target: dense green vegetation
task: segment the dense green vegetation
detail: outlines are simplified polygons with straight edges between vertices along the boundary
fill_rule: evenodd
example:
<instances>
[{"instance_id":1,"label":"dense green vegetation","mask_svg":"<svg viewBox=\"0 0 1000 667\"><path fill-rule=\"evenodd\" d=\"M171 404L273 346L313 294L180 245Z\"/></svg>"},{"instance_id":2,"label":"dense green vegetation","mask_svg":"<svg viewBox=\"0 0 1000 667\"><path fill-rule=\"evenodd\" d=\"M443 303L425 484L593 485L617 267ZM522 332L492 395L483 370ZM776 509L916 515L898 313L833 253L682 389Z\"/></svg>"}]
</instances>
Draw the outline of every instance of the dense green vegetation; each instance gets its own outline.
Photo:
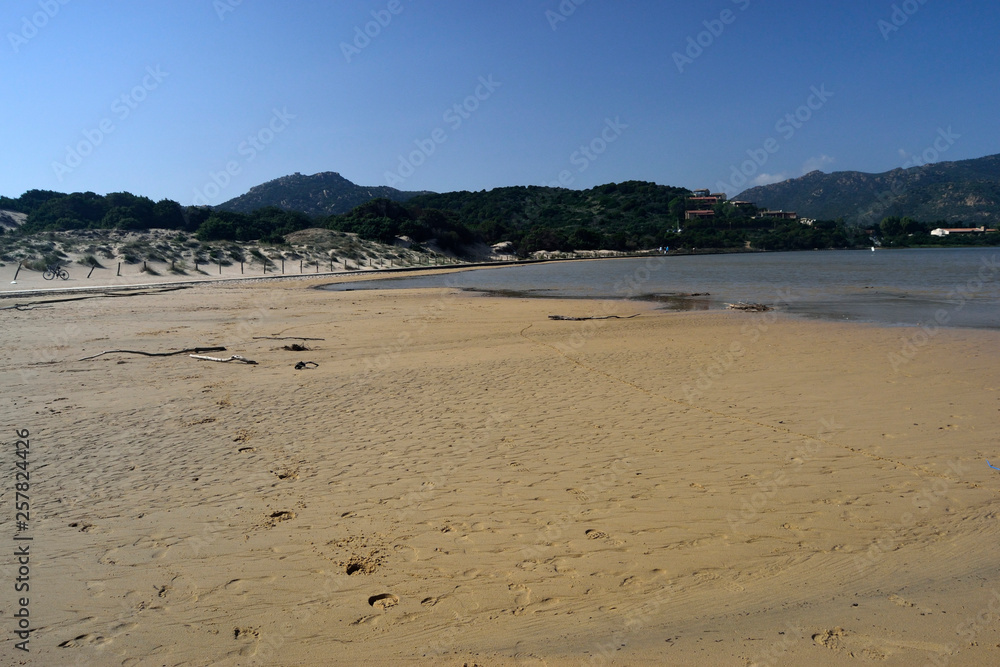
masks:
<instances>
[{"instance_id":1,"label":"dense green vegetation","mask_svg":"<svg viewBox=\"0 0 1000 667\"><path fill-rule=\"evenodd\" d=\"M335 172L324 172L312 175L294 174L276 179L254 187L247 193L219 205L217 209L241 213L251 213L261 208L280 202L283 208L299 211L314 217L323 217L348 213L355 208L375 198L381 198L402 202L420 193L402 191L386 186L358 186Z\"/></svg>"},{"instance_id":2,"label":"dense green vegetation","mask_svg":"<svg viewBox=\"0 0 1000 667\"><path fill-rule=\"evenodd\" d=\"M993 232L952 235L941 237L933 236L929 233L936 228L959 227L970 226L963 224L955 224L942 220L931 223L916 221L909 217L890 216L883 219L875 233L884 247L948 247L971 246L990 246L1000 244L1000 233Z\"/></svg>"},{"instance_id":3,"label":"dense green vegetation","mask_svg":"<svg viewBox=\"0 0 1000 667\"><path fill-rule=\"evenodd\" d=\"M685 220L685 211L693 207L688 190L635 181L605 185L582 191L541 187L511 187L486 191L420 195L404 203L383 199L369 201L344 214L318 217L269 205L246 214L205 207L183 207L172 200L155 201L128 193L114 193L103 196L90 192L67 194L32 189L17 199L0 198L0 208L25 213L28 219L17 234L80 229L144 230L153 228L179 230L195 234L202 241L258 241L281 244L287 234L315 226L355 234L364 239L390 243L398 236L408 236L420 245L433 239L440 247L460 255L472 244L509 242L522 257L538 250L561 251L603 249L628 251L666 246L675 249L751 249L781 250L864 247L876 241L886 247L980 245L1000 244L1000 233L937 237L928 233L938 226L957 226L954 222L923 223L906 217L890 216L870 230L836 221L818 221L810 226L793 221L757 217L757 207L717 203L713 220Z\"/></svg>"},{"instance_id":4,"label":"dense green vegetation","mask_svg":"<svg viewBox=\"0 0 1000 667\"><path fill-rule=\"evenodd\" d=\"M619 184L610 184L583 191L543 187L511 187L478 192L460 192L420 195L410 200L407 205L441 209L457 213L463 223L479 234L488 244L510 241L521 255L537 250L606 249L631 250L660 246L677 226L678 219L683 217L683 200L689 190L642 182L627 182Z\"/></svg>"},{"instance_id":5,"label":"dense green vegetation","mask_svg":"<svg viewBox=\"0 0 1000 667\"><path fill-rule=\"evenodd\" d=\"M339 231L355 233L362 238L391 244L397 236L407 236L420 244L433 238L441 248L459 253L463 246L476 242L479 238L475 232L460 221L460 216L453 212L402 204L385 199L376 199L360 206L345 215L331 216L324 220L322 226Z\"/></svg>"}]
</instances>

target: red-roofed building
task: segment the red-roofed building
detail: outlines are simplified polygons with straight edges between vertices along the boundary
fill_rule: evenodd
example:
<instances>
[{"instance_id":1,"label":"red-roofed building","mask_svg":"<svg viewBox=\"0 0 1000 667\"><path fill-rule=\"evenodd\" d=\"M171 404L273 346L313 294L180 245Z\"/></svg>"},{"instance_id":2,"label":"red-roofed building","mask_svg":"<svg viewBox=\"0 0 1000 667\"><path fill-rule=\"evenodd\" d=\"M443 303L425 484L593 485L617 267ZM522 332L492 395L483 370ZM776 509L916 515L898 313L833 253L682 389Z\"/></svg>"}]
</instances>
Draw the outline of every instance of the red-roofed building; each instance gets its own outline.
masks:
<instances>
[{"instance_id":1,"label":"red-roofed building","mask_svg":"<svg viewBox=\"0 0 1000 667\"><path fill-rule=\"evenodd\" d=\"M931 231L930 234L936 236L942 237L954 234L986 233L985 225L984 227L970 228L938 228Z\"/></svg>"}]
</instances>

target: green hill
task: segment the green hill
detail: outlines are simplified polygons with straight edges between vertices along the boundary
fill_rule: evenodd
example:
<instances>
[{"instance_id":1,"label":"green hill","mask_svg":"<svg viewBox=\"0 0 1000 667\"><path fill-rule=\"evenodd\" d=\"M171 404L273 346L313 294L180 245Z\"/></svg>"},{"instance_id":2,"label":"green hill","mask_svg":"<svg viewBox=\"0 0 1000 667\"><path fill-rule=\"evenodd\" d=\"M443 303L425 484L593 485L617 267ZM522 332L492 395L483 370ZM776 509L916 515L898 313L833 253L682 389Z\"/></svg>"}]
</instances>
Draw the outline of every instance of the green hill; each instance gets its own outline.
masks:
<instances>
[{"instance_id":1,"label":"green hill","mask_svg":"<svg viewBox=\"0 0 1000 667\"><path fill-rule=\"evenodd\" d=\"M751 188L739 194L736 199L750 201L771 209L796 211L800 216L819 219L843 218L846 222L869 227L877 225L885 217L896 216L928 221L946 221L949 225L996 226L1000 220L1000 154L976 159L938 163L877 174L849 171L826 174L814 171L799 178L770 185Z\"/></svg>"},{"instance_id":2,"label":"green hill","mask_svg":"<svg viewBox=\"0 0 1000 667\"><path fill-rule=\"evenodd\" d=\"M276 179L254 187L247 193L217 206L219 210L243 213L250 213L258 209L271 206L290 211L296 211L312 216L324 216L347 213L354 208L372 200L381 198L399 202L404 202L421 193L406 192L385 186L366 187L357 185L334 172L323 172L309 176L298 173Z\"/></svg>"}]
</instances>

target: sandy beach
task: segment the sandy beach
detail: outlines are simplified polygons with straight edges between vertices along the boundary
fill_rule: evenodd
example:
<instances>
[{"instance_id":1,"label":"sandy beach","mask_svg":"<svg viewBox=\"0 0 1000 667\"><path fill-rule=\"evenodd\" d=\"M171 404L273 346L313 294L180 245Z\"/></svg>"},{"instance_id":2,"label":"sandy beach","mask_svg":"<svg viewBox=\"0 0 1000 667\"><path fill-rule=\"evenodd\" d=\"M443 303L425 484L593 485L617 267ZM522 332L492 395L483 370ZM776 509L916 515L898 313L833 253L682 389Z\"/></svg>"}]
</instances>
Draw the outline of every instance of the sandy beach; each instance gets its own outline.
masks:
<instances>
[{"instance_id":1,"label":"sandy beach","mask_svg":"<svg viewBox=\"0 0 1000 667\"><path fill-rule=\"evenodd\" d=\"M664 312L639 302L497 298L448 290L325 292L309 289L332 279L206 284L161 294L96 298L1 312L0 386L7 473L0 485L0 514L3 665L480 665L979 665L1000 663L1000 559L996 555L1000 471L1000 407L997 331L941 329L919 340L919 330L797 320L775 312ZM19 534L14 511L17 431L29 431L30 518ZM211 345L258 362L254 365L117 353L81 360L108 350L174 351ZM30 592L16 593L17 549L30 544ZM21 595L31 616L30 653L16 649ZM636 316L630 319L552 321L550 314L579 317Z\"/></svg>"}]
</instances>

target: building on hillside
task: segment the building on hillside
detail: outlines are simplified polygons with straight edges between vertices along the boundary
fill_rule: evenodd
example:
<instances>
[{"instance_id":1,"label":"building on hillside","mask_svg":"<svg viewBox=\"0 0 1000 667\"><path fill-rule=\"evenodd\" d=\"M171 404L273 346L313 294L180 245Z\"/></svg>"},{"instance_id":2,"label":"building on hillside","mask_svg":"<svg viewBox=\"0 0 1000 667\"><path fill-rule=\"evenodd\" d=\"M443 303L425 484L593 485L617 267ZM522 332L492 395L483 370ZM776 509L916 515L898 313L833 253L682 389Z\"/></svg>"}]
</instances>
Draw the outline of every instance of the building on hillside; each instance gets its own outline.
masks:
<instances>
[{"instance_id":1,"label":"building on hillside","mask_svg":"<svg viewBox=\"0 0 1000 667\"><path fill-rule=\"evenodd\" d=\"M766 209L762 209L754 218L770 218L786 220L798 220L798 216L796 212L777 211L773 211Z\"/></svg>"},{"instance_id":2,"label":"building on hillside","mask_svg":"<svg viewBox=\"0 0 1000 667\"><path fill-rule=\"evenodd\" d=\"M692 197L688 198L688 202L692 203L693 205L704 206L713 206L721 201L724 201L715 196L705 196L703 197Z\"/></svg>"},{"instance_id":3,"label":"building on hillside","mask_svg":"<svg viewBox=\"0 0 1000 667\"><path fill-rule=\"evenodd\" d=\"M713 219L716 213L712 210L690 210L685 212L685 220L708 219Z\"/></svg>"},{"instance_id":4,"label":"building on hillside","mask_svg":"<svg viewBox=\"0 0 1000 667\"><path fill-rule=\"evenodd\" d=\"M954 234L962 234L983 233L987 232L985 226L981 227L971 228L936 228L929 233L934 236L942 237Z\"/></svg>"}]
</instances>

